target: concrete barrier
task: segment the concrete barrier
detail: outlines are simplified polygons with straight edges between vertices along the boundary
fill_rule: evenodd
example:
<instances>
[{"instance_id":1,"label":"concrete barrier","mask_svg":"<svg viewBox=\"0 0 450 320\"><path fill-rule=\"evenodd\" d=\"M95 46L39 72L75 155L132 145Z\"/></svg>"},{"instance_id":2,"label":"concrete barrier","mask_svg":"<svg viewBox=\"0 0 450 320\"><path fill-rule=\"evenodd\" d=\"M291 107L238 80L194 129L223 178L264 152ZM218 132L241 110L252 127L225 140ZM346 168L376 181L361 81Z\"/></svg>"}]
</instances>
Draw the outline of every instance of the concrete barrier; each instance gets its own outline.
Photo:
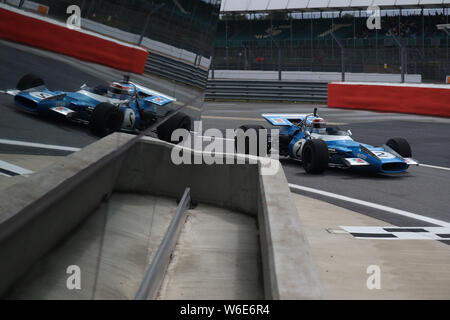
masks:
<instances>
[{"instance_id":1,"label":"concrete barrier","mask_svg":"<svg viewBox=\"0 0 450 320\"><path fill-rule=\"evenodd\" d=\"M149 50L151 55L153 53L164 56L189 65L197 66L203 70L208 71L211 63L211 58L204 57L180 48L158 41L145 37L142 40L141 45ZM83 18L81 20L82 28L93 31L100 34L113 37L122 41L135 44L139 42L141 35L132 33L87 19Z\"/></svg>"},{"instance_id":2,"label":"concrete barrier","mask_svg":"<svg viewBox=\"0 0 450 320\"><path fill-rule=\"evenodd\" d=\"M146 193L175 197L183 193L185 187L190 187L192 200L220 206L257 216L260 233L260 242L263 264L265 298L270 299L317 299L323 295L314 263L311 256L308 243L302 228L298 213L292 200L285 175L280 164L278 172L273 175L261 175L261 161L256 164L237 164L238 155L224 155L224 160L232 158L235 164L221 165L174 165L170 158L173 145L146 137L127 156L115 187L116 191ZM189 149L184 150L200 157L200 153Z\"/></svg>"},{"instance_id":3,"label":"concrete barrier","mask_svg":"<svg viewBox=\"0 0 450 320\"><path fill-rule=\"evenodd\" d=\"M124 164L117 181L115 189L120 192L129 192L146 193L171 197L179 197L188 186L191 190L191 197L194 202L202 202L208 204L216 205L256 216L257 210L258 166L249 164L239 165L220 165L190 164L174 165L171 159L172 145L159 140L144 137L127 155ZM192 149L185 149L189 152L194 153ZM200 152L196 152L198 156L202 157Z\"/></svg>"},{"instance_id":4,"label":"concrete barrier","mask_svg":"<svg viewBox=\"0 0 450 320\"><path fill-rule=\"evenodd\" d=\"M285 175L282 169L275 175L259 175L258 196L258 216L264 279L264 287L266 299L279 299L283 300L292 299L298 300L303 299L318 299L322 297L322 290L314 262L311 255L308 242L305 234L296 208L291 195Z\"/></svg>"},{"instance_id":5,"label":"concrete barrier","mask_svg":"<svg viewBox=\"0 0 450 320\"><path fill-rule=\"evenodd\" d=\"M221 165L189 164L175 165L170 158L174 145L159 140L146 137L134 143L136 137L121 133L115 133L62 160L54 165L7 189L0 196L0 295L4 293L36 261L55 246L105 199L114 191L179 197L187 186L191 188L192 201L221 206L253 216L257 219L260 232L260 247L262 255L265 295L267 299L316 299L322 296L319 280L301 224L298 213L292 200L285 176L281 167L275 175L262 176L262 164L260 160L255 164L237 164L238 155L223 155L227 159L234 159L234 164ZM202 156L200 152L184 149L193 156Z\"/></svg>"},{"instance_id":6,"label":"concrete barrier","mask_svg":"<svg viewBox=\"0 0 450 320\"><path fill-rule=\"evenodd\" d=\"M266 71L244 70L214 70L214 79L249 80L269 80L274 81L279 80L279 75L278 71ZM298 71L282 71L282 81L305 81L311 82L313 81L322 82L341 81L341 72L320 72ZM401 74L369 73L346 73L346 81L357 81L380 82L388 82L397 83L401 82ZM420 83L422 79L420 74L406 74L406 82L411 83ZM209 77L212 78L212 71L210 71Z\"/></svg>"},{"instance_id":7,"label":"concrete barrier","mask_svg":"<svg viewBox=\"0 0 450 320\"><path fill-rule=\"evenodd\" d=\"M4 294L12 284L24 274L30 266L46 253L50 251L62 239L100 205L101 201L111 194L124 157L126 152L114 153L119 148L125 146L135 136L116 134L105 138L55 163L50 167L39 172L20 182L2 190L0 197L0 295Z\"/></svg>"},{"instance_id":8,"label":"concrete barrier","mask_svg":"<svg viewBox=\"0 0 450 320\"><path fill-rule=\"evenodd\" d=\"M330 107L388 112L392 112L450 117L450 85L414 84L367 83L336 82L328 84L328 106Z\"/></svg>"},{"instance_id":9,"label":"concrete barrier","mask_svg":"<svg viewBox=\"0 0 450 320\"><path fill-rule=\"evenodd\" d=\"M64 24L51 19L47 17L43 17L33 13L20 10L14 8L0 3L0 38L33 46L60 53L86 61L102 64L121 70L142 74L144 70L148 55L148 51L141 47L136 46L84 30L74 30L70 29Z\"/></svg>"}]
</instances>

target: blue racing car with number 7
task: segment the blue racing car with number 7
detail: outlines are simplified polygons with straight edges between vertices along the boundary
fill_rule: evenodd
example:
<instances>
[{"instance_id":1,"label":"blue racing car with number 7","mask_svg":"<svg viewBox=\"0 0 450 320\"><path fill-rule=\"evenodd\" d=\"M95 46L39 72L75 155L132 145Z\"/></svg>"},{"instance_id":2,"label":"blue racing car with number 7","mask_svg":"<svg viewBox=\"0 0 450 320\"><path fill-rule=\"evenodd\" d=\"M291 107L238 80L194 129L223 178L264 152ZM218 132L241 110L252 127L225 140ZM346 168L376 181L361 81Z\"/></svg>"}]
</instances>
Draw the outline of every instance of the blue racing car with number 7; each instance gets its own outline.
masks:
<instances>
[{"instance_id":1,"label":"blue racing car with number 7","mask_svg":"<svg viewBox=\"0 0 450 320\"><path fill-rule=\"evenodd\" d=\"M293 159L301 161L303 167L307 173L315 174L322 173L329 167L334 167L346 169L355 168L364 169L374 172L385 174L397 174L405 172L412 165L418 165L417 161L413 159L410 145L405 138L391 138L383 146L377 147L355 141L351 138L352 134L350 130L344 131L337 127L328 126L325 120L317 115L317 108L313 114L265 114L261 115L272 125L280 127L279 138L279 156L287 156ZM265 129L260 126L242 126L241 129L245 131L249 129Z\"/></svg>"}]
</instances>

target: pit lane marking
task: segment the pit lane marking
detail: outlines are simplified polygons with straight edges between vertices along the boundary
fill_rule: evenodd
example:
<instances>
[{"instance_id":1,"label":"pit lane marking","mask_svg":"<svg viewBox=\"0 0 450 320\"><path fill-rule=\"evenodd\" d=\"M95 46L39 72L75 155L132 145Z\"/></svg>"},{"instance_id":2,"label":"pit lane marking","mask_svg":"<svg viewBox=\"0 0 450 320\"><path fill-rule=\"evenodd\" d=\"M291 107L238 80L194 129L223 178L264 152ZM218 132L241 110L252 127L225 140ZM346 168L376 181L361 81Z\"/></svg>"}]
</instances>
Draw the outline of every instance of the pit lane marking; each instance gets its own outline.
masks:
<instances>
[{"instance_id":1,"label":"pit lane marking","mask_svg":"<svg viewBox=\"0 0 450 320\"><path fill-rule=\"evenodd\" d=\"M0 144L18 146L29 147L34 148L47 149L65 151L76 152L80 150L82 149L78 148L63 146L45 144L28 142L24 141L20 141L4 139L0 139Z\"/></svg>"},{"instance_id":2,"label":"pit lane marking","mask_svg":"<svg viewBox=\"0 0 450 320\"><path fill-rule=\"evenodd\" d=\"M288 184L291 189L304 191L317 194L331 198L337 199L343 201L349 202L368 207L395 214L436 225L443 227L450 228L450 223L440 220L424 216L410 212L386 206L366 201L345 196L321 190L316 189L293 184Z\"/></svg>"},{"instance_id":3,"label":"pit lane marking","mask_svg":"<svg viewBox=\"0 0 450 320\"><path fill-rule=\"evenodd\" d=\"M201 138L204 139L205 142L207 142L215 140L229 141L233 141L234 142L236 140L232 139L219 137L209 136L205 136L197 132L191 131L189 132L193 135L196 135Z\"/></svg>"},{"instance_id":4,"label":"pit lane marking","mask_svg":"<svg viewBox=\"0 0 450 320\"><path fill-rule=\"evenodd\" d=\"M21 175L28 175L34 173L33 171L14 165L8 162L7 162L0 160L0 173L4 176L11 177Z\"/></svg>"},{"instance_id":5,"label":"pit lane marking","mask_svg":"<svg viewBox=\"0 0 450 320\"><path fill-rule=\"evenodd\" d=\"M211 119L222 120L241 121L250 121L265 122L263 123L268 122L264 119L260 118L240 117L236 117L218 116L203 116L202 114L201 118L204 119Z\"/></svg>"},{"instance_id":6,"label":"pit lane marking","mask_svg":"<svg viewBox=\"0 0 450 320\"><path fill-rule=\"evenodd\" d=\"M450 171L450 168L438 166L429 165L425 164L419 164L419 166L424 167L438 169L443 170Z\"/></svg>"},{"instance_id":7,"label":"pit lane marking","mask_svg":"<svg viewBox=\"0 0 450 320\"><path fill-rule=\"evenodd\" d=\"M385 227L371 227L365 226L361 227L357 226L340 226L340 228L344 230L355 238L357 239L396 240L436 240L440 241L445 240L450 240L450 228L446 227L391 227L393 226Z\"/></svg>"}]
</instances>

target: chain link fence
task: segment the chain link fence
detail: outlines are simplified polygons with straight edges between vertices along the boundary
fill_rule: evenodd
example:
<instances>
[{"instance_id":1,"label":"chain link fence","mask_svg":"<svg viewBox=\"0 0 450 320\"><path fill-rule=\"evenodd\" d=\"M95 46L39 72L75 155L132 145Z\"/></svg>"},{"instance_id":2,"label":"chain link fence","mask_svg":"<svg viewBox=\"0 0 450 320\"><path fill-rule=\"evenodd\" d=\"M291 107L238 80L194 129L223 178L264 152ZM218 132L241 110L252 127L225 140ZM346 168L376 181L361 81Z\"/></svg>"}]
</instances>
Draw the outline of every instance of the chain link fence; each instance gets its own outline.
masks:
<instances>
[{"instance_id":1,"label":"chain link fence","mask_svg":"<svg viewBox=\"0 0 450 320\"><path fill-rule=\"evenodd\" d=\"M238 32L228 32L224 37L224 29L221 36L216 39L214 53L213 68L217 70L249 70L341 72L341 49L337 42L329 34L323 37L316 35L324 30L316 32L308 38L308 23L291 27L293 22L285 21L283 26L279 27L282 23L278 22L279 33L284 26L294 28L289 38L289 30L282 30L285 34L284 39L279 35L270 36L276 29L273 25L266 31L269 35L265 39L235 40L235 38L245 38ZM384 33L366 35L362 37L344 37L341 29L336 35L344 46L344 63L346 72L363 73L380 73L401 74L402 58L401 48L392 36L388 36ZM447 75L450 75L450 61L449 38L443 31L439 32L431 20L429 25L424 26L425 34L432 34L424 38L418 34L409 35L399 34L398 38L405 49L405 58L406 74L421 74L423 82L443 83ZM304 33L308 39L296 40L292 33ZM357 32L355 25L348 23L347 28L350 34ZM226 30L230 30L234 21L229 21ZM329 30L332 25L325 22L326 26ZM259 31L253 30L247 34L254 34Z\"/></svg>"}]
</instances>

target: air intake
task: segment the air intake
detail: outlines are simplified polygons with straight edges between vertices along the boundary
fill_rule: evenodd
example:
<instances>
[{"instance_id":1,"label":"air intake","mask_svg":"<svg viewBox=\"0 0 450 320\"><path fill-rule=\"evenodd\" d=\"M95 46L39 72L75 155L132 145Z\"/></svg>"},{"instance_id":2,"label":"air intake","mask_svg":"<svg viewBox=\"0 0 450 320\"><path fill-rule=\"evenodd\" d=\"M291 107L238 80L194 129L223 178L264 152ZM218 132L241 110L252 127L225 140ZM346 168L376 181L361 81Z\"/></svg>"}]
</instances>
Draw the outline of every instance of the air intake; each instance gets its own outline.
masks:
<instances>
[{"instance_id":1,"label":"air intake","mask_svg":"<svg viewBox=\"0 0 450 320\"><path fill-rule=\"evenodd\" d=\"M33 109L37 109L38 104L32 100L26 98L21 96L16 96L15 98L15 102L20 105L26 108Z\"/></svg>"},{"instance_id":2,"label":"air intake","mask_svg":"<svg viewBox=\"0 0 450 320\"><path fill-rule=\"evenodd\" d=\"M393 163L388 163L382 164L382 170L386 172L393 172L406 170L407 166L407 164L402 162L391 162Z\"/></svg>"}]
</instances>

